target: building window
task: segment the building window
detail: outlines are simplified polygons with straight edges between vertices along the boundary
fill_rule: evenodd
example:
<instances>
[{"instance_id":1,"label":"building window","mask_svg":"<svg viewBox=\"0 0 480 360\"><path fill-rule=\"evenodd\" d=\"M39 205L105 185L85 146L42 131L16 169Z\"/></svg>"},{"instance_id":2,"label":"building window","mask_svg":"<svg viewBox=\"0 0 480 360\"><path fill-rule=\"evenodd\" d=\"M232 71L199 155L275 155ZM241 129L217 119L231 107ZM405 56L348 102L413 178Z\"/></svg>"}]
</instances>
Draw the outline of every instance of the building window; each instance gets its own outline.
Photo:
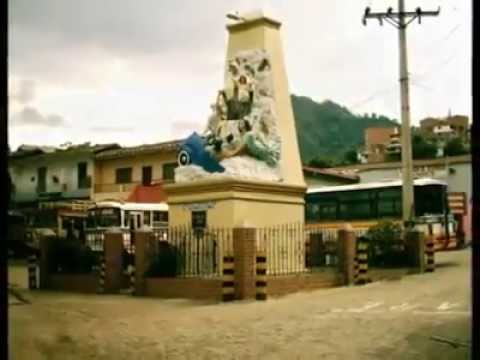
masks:
<instances>
[{"instance_id":1,"label":"building window","mask_svg":"<svg viewBox=\"0 0 480 360\"><path fill-rule=\"evenodd\" d=\"M77 166L77 176L78 188L81 189L90 188L90 180L87 174L87 163L85 162L79 162Z\"/></svg>"},{"instance_id":2,"label":"building window","mask_svg":"<svg viewBox=\"0 0 480 360\"><path fill-rule=\"evenodd\" d=\"M174 171L177 166L178 166L177 163L168 163L163 165L162 170L163 176L163 180L174 180Z\"/></svg>"},{"instance_id":3,"label":"building window","mask_svg":"<svg viewBox=\"0 0 480 360\"><path fill-rule=\"evenodd\" d=\"M142 185L147 186L151 184L152 180L152 166L145 166L143 167L142 168Z\"/></svg>"},{"instance_id":4,"label":"building window","mask_svg":"<svg viewBox=\"0 0 480 360\"><path fill-rule=\"evenodd\" d=\"M120 169L116 169L116 184L122 184L131 183L132 181L132 168L118 168Z\"/></svg>"}]
</instances>

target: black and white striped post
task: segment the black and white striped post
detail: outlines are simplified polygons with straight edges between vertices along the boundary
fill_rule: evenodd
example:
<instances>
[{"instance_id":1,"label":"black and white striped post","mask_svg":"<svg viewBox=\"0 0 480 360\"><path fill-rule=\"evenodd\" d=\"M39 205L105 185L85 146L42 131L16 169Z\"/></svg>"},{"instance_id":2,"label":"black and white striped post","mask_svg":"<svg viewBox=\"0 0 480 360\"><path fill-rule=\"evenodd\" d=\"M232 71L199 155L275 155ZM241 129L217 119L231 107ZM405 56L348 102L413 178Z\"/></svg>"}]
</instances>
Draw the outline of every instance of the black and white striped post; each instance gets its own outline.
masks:
<instances>
[{"instance_id":1,"label":"black and white striped post","mask_svg":"<svg viewBox=\"0 0 480 360\"><path fill-rule=\"evenodd\" d=\"M222 288L222 301L226 302L227 301L233 301L235 298L234 275L235 274L234 265L234 256L223 256L223 265Z\"/></svg>"},{"instance_id":2,"label":"black and white striped post","mask_svg":"<svg viewBox=\"0 0 480 360\"><path fill-rule=\"evenodd\" d=\"M353 270L354 270L353 274L354 280L354 284L356 284L358 279L359 270L358 261L358 257L356 256L354 257L354 261Z\"/></svg>"},{"instance_id":3,"label":"black and white striped post","mask_svg":"<svg viewBox=\"0 0 480 360\"><path fill-rule=\"evenodd\" d=\"M37 255L33 252L28 258L28 278L29 290L33 290L38 288L37 277Z\"/></svg>"},{"instance_id":4,"label":"black and white striped post","mask_svg":"<svg viewBox=\"0 0 480 360\"><path fill-rule=\"evenodd\" d=\"M435 250L433 238L434 237L430 236L427 241L425 245L426 264L425 271L428 272L434 272L435 268L435 262L434 258L435 254Z\"/></svg>"},{"instance_id":5,"label":"black and white striped post","mask_svg":"<svg viewBox=\"0 0 480 360\"><path fill-rule=\"evenodd\" d=\"M130 293L131 295L135 295L136 293L136 283L135 285L136 277L136 271L135 264L131 264L133 265L129 265L130 287Z\"/></svg>"},{"instance_id":6,"label":"black and white striped post","mask_svg":"<svg viewBox=\"0 0 480 360\"><path fill-rule=\"evenodd\" d=\"M256 277L255 281L256 289L256 300L267 300L267 276L266 278L267 270L267 260L265 255L256 255Z\"/></svg>"},{"instance_id":7,"label":"black and white striped post","mask_svg":"<svg viewBox=\"0 0 480 360\"><path fill-rule=\"evenodd\" d=\"M367 250L368 246L367 242L360 238L359 241L357 249L357 257L358 275L356 280L356 284L361 285L365 284L367 283L368 261L368 257Z\"/></svg>"},{"instance_id":8,"label":"black and white striped post","mask_svg":"<svg viewBox=\"0 0 480 360\"><path fill-rule=\"evenodd\" d=\"M103 294L105 291L105 286L106 268L105 259L104 255L102 255L100 261L100 269L98 281L99 281L98 288L98 293Z\"/></svg>"}]
</instances>

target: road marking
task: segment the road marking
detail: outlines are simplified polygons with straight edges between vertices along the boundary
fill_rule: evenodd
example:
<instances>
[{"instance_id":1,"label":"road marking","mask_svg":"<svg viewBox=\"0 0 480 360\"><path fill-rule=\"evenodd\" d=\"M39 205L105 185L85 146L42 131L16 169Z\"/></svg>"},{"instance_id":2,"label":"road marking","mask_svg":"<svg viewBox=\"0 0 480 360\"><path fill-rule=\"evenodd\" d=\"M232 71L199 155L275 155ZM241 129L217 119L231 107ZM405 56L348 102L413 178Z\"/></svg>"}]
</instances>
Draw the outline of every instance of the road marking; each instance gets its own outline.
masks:
<instances>
[{"instance_id":1,"label":"road marking","mask_svg":"<svg viewBox=\"0 0 480 360\"><path fill-rule=\"evenodd\" d=\"M346 311L351 312L353 312L358 313L367 311L374 308L382 305L384 303L382 302L370 302L360 308L351 308Z\"/></svg>"},{"instance_id":2,"label":"road marking","mask_svg":"<svg viewBox=\"0 0 480 360\"><path fill-rule=\"evenodd\" d=\"M433 315L460 315L471 316L471 312L469 311L414 311L413 314Z\"/></svg>"},{"instance_id":3,"label":"road marking","mask_svg":"<svg viewBox=\"0 0 480 360\"><path fill-rule=\"evenodd\" d=\"M460 305L457 303L453 303L445 302L438 306L437 310L444 311L444 310L448 310L455 307L457 307Z\"/></svg>"},{"instance_id":4,"label":"road marking","mask_svg":"<svg viewBox=\"0 0 480 360\"><path fill-rule=\"evenodd\" d=\"M406 302L399 305L392 306L388 309L391 311L404 311L411 310L419 306L417 305L411 305L407 302Z\"/></svg>"}]
</instances>

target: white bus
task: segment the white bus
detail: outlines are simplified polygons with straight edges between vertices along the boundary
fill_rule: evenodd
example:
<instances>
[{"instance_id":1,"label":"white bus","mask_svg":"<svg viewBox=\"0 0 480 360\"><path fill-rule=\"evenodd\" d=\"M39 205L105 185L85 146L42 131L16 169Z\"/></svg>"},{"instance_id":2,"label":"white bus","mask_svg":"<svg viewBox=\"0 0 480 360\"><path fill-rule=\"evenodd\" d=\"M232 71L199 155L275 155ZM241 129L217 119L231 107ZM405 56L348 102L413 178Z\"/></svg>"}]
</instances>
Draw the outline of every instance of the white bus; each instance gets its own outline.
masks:
<instances>
[{"instance_id":1,"label":"white bus","mask_svg":"<svg viewBox=\"0 0 480 360\"><path fill-rule=\"evenodd\" d=\"M104 232L114 230L122 232L124 236L125 245L130 244L130 232L140 229L150 229L157 233L161 232L161 236L166 236L168 227L168 205L165 203L138 203L115 201L100 201L88 209L86 224L86 243L93 250L99 250L103 249L103 244Z\"/></svg>"}]
</instances>

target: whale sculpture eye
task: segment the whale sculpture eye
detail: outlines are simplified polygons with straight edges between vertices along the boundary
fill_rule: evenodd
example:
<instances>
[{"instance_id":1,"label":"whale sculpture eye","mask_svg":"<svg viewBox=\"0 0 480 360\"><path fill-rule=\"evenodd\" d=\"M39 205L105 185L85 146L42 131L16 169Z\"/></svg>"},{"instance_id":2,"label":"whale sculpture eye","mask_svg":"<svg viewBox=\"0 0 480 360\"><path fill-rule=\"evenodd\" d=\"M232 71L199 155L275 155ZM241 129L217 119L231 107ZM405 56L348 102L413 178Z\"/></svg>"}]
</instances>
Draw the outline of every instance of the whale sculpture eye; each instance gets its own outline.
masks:
<instances>
[{"instance_id":1,"label":"whale sculpture eye","mask_svg":"<svg viewBox=\"0 0 480 360\"><path fill-rule=\"evenodd\" d=\"M191 158L189 153L185 150L181 150L178 155L178 161L179 165L184 166L186 166L190 164L191 162Z\"/></svg>"}]
</instances>

